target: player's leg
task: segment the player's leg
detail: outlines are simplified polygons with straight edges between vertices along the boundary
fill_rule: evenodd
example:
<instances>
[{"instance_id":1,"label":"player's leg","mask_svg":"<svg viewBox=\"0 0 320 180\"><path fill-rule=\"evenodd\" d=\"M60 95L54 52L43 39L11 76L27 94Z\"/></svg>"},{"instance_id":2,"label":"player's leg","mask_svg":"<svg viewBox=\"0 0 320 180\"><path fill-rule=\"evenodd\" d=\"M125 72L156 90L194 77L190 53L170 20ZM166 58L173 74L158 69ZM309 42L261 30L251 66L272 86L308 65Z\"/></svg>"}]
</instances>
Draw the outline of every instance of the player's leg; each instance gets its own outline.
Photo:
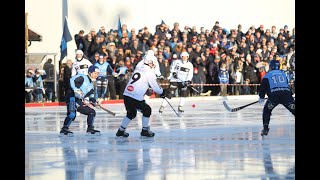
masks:
<instances>
[{"instance_id":1,"label":"player's leg","mask_svg":"<svg viewBox=\"0 0 320 180\"><path fill-rule=\"evenodd\" d=\"M185 100L188 94L187 91L187 86L184 87L181 82L180 84L179 82L178 86L178 90L179 89L181 93L180 94L180 99L179 103L178 110L179 113L183 113L184 112L183 107L185 103Z\"/></svg>"},{"instance_id":2,"label":"player's leg","mask_svg":"<svg viewBox=\"0 0 320 180\"><path fill-rule=\"evenodd\" d=\"M263 109L263 115L262 113L263 123L263 130L261 132L261 136L267 136L269 131L269 126L270 120L272 113L273 109L279 104L279 100L275 98L270 99L270 97L269 97L266 102Z\"/></svg>"},{"instance_id":3,"label":"player's leg","mask_svg":"<svg viewBox=\"0 0 320 180\"><path fill-rule=\"evenodd\" d=\"M143 115L142 118L142 127L141 136L152 137L156 134L151 131L150 130L149 118L150 118L152 110L150 106L144 101L140 101L138 102L137 103L137 109L140 110Z\"/></svg>"},{"instance_id":4,"label":"player's leg","mask_svg":"<svg viewBox=\"0 0 320 180\"><path fill-rule=\"evenodd\" d=\"M295 99L291 96L293 95L285 95L287 96L282 96L282 102L281 102L286 109L288 109L295 117Z\"/></svg>"},{"instance_id":5,"label":"player's leg","mask_svg":"<svg viewBox=\"0 0 320 180\"><path fill-rule=\"evenodd\" d=\"M70 95L67 95L66 99L67 109L67 116L64 121L63 126L60 132L61 135L65 135L72 136L73 132L69 131L69 127L72 121L75 120L76 116L76 106L75 97L70 97Z\"/></svg>"},{"instance_id":6,"label":"player's leg","mask_svg":"<svg viewBox=\"0 0 320 180\"><path fill-rule=\"evenodd\" d=\"M96 115L96 113L94 109L88 106L79 106L76 110L82 114L88 115L87 116L87 134L93 134L100 135L100 131L94 129L94 119Z\"/></svg>"},{"instance_id":7,"label":"player's leg","mask_svg":"<svg viewBox=\"0 0 320 180\"><path fill-rule=\"evenodd\" d=\"M125 130L130 122L131 122L131 120L135 118L137 113L136 104L136 100L135 100L132 98L124 95L123 97L125 106L127 113L127 114L123 119L121 124L116 134L116 136L119 136L128 137L129 135Z\"/></svg>"}]
</instances>

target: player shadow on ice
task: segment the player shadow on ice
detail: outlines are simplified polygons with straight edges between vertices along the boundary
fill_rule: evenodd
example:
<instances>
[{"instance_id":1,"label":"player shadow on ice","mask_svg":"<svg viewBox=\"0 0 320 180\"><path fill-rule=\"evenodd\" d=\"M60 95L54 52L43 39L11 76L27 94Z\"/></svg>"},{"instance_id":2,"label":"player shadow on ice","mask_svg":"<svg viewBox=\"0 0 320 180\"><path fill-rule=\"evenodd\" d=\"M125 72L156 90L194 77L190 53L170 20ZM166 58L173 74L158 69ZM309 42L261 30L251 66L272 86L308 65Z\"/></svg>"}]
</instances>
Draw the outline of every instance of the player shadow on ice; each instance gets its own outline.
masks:
<instances>
[{"instance_id":1,"label":"player shadow on ice","mask_svg":"<svg viewBox=\"0 0 320 180\"><path fill-rule=\"evenodd\" d=\"M287 174L283 177L281 177L281 175L277 173L277 170L275 170L273 161L272 161L270 148L269 145L271 144L267 143L263 143L261 144L263 156L263 161L265 172L265 176L264 178L262 177L261 179L270 179L268 178L275 180L285 179L286 180L294 180L295 178L295 165L287 171Z\"/></svg>"}]
</instances>

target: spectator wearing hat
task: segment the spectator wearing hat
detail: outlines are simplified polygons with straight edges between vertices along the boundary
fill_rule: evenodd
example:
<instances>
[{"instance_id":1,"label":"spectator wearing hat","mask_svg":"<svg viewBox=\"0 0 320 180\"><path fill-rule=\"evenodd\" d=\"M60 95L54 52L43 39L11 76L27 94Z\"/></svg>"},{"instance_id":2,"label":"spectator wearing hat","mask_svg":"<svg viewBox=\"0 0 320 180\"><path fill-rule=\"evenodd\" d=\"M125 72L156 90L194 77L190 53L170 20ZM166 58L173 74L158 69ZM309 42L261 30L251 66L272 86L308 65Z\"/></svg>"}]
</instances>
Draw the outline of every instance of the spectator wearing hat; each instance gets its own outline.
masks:
<instances>
[{"instance_id":1,"label":"spectator wearing hat","mask_svg":"<svg viewBox=\"0 0 320 180\"><path fill-rule=\"evenodd\" d=\"M116 43L114 42L109 42L106 47L107 47L107 51L110 57L114 56L118 53L118 49L116 47Z\"/></svg>"},{"instance_id":2,"label":"spectator wearing hat","mask_svg":"<svg viewBox=\"0 0 320 180\"><path fill-rule=\"evenodd\" d=\"M105 26L101 26L98 32L97 31L97 35L101 37L100 35L104 35L102 36L107 37L107 32L105 30Z\"/></svg>"},{"instance_id":3,"label":"spectator wearing hat","mask_svg":"<svg viewBox=\"0 0 320 180\"><path fill-rule=\"evenodd\" d=\"M93 40L96 39L97 34L95 30L96 29L91 29L89 33L91 34Z\"/></svg>"},{"instance_id":4,"label":"spectator wearing hat","mask_svg":"<svg viewBox=\"0 0 320 180\"><path fill-rule=\"evenodd\" d=\"M101 40L100 42L100 38L99 36L95 36L95 38L93 42L89 45L89 51L88 51L89 53L88 54L90 59L93 55L94 56L95 53L99 51L102 45Z\"/></svg>"},{"instance_id":5,"label":"spectator wearing hat","mask_svg":"<svg viewBox=\"0 0 320 180\"><path fill-rule=\"evenodd\" d=\"M158 35L158 38L161 39L165 39L166 38L166 34L165 27L168 26L164 23L160 23L162 24L156 25L155 35Z\"/></svg>"},{"instance_id":6,"label":"spectator wearing hat","mask_svg":"<svg viewBox=\"0 0 320 180\"><path fill-rule=\"evenodd\" d=\"M210 78L210 80L206 82L208 83L211 84L219 84L219 78L218 74L220 66L220 56L218 56L218 52L216 52L217 54L214 59L213 63L210 63L209 65L208 74ZM218 95L218 94L220 91L220 86L209 86L212 87L208 90L211 90L211 95Z\"/></svg>"}]
</instances>

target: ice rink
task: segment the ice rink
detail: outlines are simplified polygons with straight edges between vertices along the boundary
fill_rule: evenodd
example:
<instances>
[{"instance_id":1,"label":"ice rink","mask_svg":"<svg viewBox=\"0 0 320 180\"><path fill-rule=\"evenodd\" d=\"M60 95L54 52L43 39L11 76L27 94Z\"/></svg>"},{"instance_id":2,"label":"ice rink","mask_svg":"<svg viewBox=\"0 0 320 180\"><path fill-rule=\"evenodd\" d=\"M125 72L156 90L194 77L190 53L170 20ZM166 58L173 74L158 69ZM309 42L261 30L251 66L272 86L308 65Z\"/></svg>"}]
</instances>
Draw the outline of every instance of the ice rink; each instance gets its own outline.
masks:
<instances>
[{"instance_id":1,"label":"ice rink","mask_svg":"<svg viewBox=\"0 0 320 180\"><path fill-rule=\"evenodd\" d=\"M152 107L152 114L150 118L151 129L155 134L154 138L140 137L142 114L138 112L137 117L128 125L127 132L131 135L127 138L114 136L125 115L124 104L104 104L103 106L117 113L114 117L100 109L96 111L95 128L101 131L101 136L86 136L86 116L80 114L70 126L70 130L74 132L74 137L59 137L59 133L66 115L66 106L48 107L27 107L25 115L25 180L122 180L126 179L133 180L210 180L231 179L237 180L256 179L295 179L295 117L281 105L277 106L274 110L271 118L269 136L261 137L260 133L262 129L262 106L257 103L236 112L228 112L223 105L223 100L227 100L228 105L233 108L247 104L257 100L257 95L250 96L204 97L187 98L184 108L186 113L179 119L168 104L162 116L157 113L163 99L147 99L148 104ZM169 101L176 110L180 99L173 98ZM191 105L195 103L195 109Z\"/></svg>"}]
</instances>

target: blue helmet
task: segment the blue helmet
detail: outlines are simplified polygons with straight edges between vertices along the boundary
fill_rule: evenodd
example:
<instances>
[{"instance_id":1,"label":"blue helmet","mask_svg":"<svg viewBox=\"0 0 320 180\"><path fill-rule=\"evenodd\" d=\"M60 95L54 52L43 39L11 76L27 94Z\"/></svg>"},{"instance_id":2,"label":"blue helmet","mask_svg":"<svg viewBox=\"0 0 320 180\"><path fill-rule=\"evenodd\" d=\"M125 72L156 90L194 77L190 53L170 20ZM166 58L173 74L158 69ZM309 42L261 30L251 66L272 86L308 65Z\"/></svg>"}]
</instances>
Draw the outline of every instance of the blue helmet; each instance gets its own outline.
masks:
<instances>
[{"instance_id":1,"label":"blue helmet","mask_svg":"<svg viewBox=\"0 0 320 180\"><path fill-rule=\"evenodd\" d=\"M99 68L96 66L93 65L88 68L88 73L97 72L99 72Z\"/></svg>"},{"instance_id":2,"label":"blue helmet","mask_svg":"<svg viewBox=\"0 0 320 180\"><path fill-rule=\"evenodd\" d=\"M279 70L280 68L280 62L277 60L271 60L269 63L269 68L272 70Z\"/></svg>"}]
</instances>

